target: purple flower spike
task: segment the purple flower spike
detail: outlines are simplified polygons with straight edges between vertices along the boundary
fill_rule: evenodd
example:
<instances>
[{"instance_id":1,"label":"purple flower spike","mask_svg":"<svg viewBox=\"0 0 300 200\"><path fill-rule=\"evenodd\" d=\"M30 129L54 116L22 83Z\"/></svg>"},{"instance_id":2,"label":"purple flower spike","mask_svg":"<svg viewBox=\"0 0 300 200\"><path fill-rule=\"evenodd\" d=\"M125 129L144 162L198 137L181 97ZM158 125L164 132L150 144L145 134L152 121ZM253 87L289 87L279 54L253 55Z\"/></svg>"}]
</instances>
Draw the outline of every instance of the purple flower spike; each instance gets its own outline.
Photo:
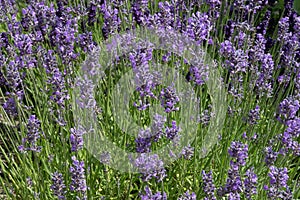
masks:
<instances>
[{"instance_id":1,"label":"purple flower spike","mask_svg":"<svg viewBox=\"0 0 300 200\"><path fill-rule=\"evenodd\" d=\"M179 197L178 200L196 200L196 194L194 192L190 192L188 189L188 191Z\"/></svg>"},{"instance_id":2,"label":"purple flower spike","mask_svg":"<svg viewBox=\"0 0 300 200\"><path fill-rule=\"evenodd\" d=\"M246 177L244 181L244 185L245 189L244 191L245 197L249 200L251 200L252 195L258 194L257 193L257 186L256 186L258 182L258 178L256 174L254 173L253 168L246 170Z\"/></svg>"},{"instance_id":3,"label":"purple flower spike","mask_svg":"<svg viewBox=\"0 0 300 200\"><path fill-rule=\"evenodd\" d=\"M149 155L145 153L142 153L134 162L135 167L137 168L142 175L142 180L144 181L148 181L152 179L153 178L157 179L158 181L162 181L166 174L165 175L166 170L164 169L164 165L163 161L159 159L158 155L154 154L155 155Z\"/></svg>"},{"instance_id":4,"label":"purple flower spike","mask_svg":"<svg viewBox=\"0 0 300 200\"><path fill-rule=\"evenodd\" d=\"M204 186L203 184L203 189L206 194L206 198L205 196L204 200L216 200L215 193L216 189L214 183L213 184L213 179L212 172L207 173L204 171L202 171L202 178L203 182Z\"/></svg>"},{"instance_id":5,"label":"purple flower spike","mask_svg":"<svg viewBox=\"0 0 300 200\"><path fill-rule=\"evenodd\" d=\"M87 199L86 193L87 189L85 173L84 165L84 161L78 161L74 155L72 158L72 162L73 161L71 168L70 166L71 179L72 181L70 185L70 190L73 191L78 192L81 197L83 197L83 199Z\"/></svg>"},{"instance_id":6,"label":"purple flower spike","mask_svg":"<svg viewBox=\"0 0 300 200\"><path fill-rule=\"evenodd\" d=\"M265 150L265 163L268 165L273 165L275 162L279 153L278 152L274 152L272 148L272 146L268 146L270 147L266 147Z\"/></svg>"},{"instance_id":7,"label":"purple flower spike","mask_svg":"<svg viewBox=\"0 0 300 200\"><path fill-rule=\"evenodd\" d=\"M42 147L36 145L37 140L40 138L41 131L41 127L40 122L36 117L35 115L31 115L28 120L27 129L27 133L26 137L22 139L22 145L19 146L19 150L22 152L27 151L31 151L40 152Z\"/></svg>"},{"instance_id":8,"label":"purple flower spike","mask_svg":"<svg viewBox=\"0 0 300 200\"><path fill-rule=\"evenodd\" d=\"M71 128L70 141L72 146L71 151L75 152L83 148L84 141L83 140L83 135L87 133L86 132L85 129L81 126L77 127L79 128Z\"/></svg>"},{"instance_id":9,"label":"purple flower spike","mask_svg":"<svg viewBox=\"0 0 300 200\"><path fill-rule=\"evenodd\" d=\"M180 130L180 128L176 125L176 121L172 121L172 127L167 127L166 129L166 133L165 133L167 138L171 140L172 140L177 137Z\"/></svg>"},{"instance_id":10,"label":"purple flower spike","mask_svg":"<svg viewBox=\"0 0 300 200\"><path fill-rule=\"evenodd\" d=\"M53 192L53 193L57 198L61 200L65 200L66 199L65 195L66 191L65 188L66 188L62 174L57 172L55 172L51 175L52 177L52 186L51 184L50 188Z\"/></svg>"},{"instance_id":11,"label":"purple flower spike","mask_svg":"<svg viewBox=\"0 0 300 200\"><path fill-rule=\"evenodd\" d=\"M246 164L246 160L248 157L248 145L240 142L234 142L236 141L232 142L230 148L228 150L229 155L233 158L238 166L244 166Z\"/></svg>"},{"instance_id":12,"label":"purple flower spike","mask_svg":"<svg viewBox=\"0 0 300 200\"><path fill-rule=\"evenodd\" d=\"M136 152L141 153L147 153L151 151L151 145L152 137L150 129L145 129L147 130L140 130L140 131L136 140L135 139L136 145Z\"/></svg>"},{"instance_id":13,"label":"purple flower spike","mask_svg":"<svg viewBox=\"0 0 300 200\"><path fill-rule=\"evenodd\" d=\"M290 200L292 199L292 193L290 190L288 184L287 186L287 182L289 178L287 168L278 168L274 166L270 166L270 171L268 175L270 179L270 186L265 185L264 189L268 191L268 197L273 200L277 200L279 197L279 199Z\"/></svg>"},{"instance_id":14,"label":"purple flower spike","mask_svg":"<svg viewBox=\"0 0 300 200\"><path fill-rule=\"evenodd\" d=\"M160 96L161 104L165 109L165 112L168 113L175 111L178 111L179 109L180 108L175 105L179 102L179 98L176 94L174 90L171 86L161 90Z\"/></svg>"},{"instance_id":15,"label":"purple flower spike","mask_svg":"<svg viewBox=\"0 0 300 200\"><path fill-rule=\"evenodd\" d=\"M257 122L260 118L260 107L258 106L256 106L255 109L251 110L250 111L248 115L248 123L251 125L257 124Z\"/></svg>"},{"instance_id":16,"label":"purple flower spike","mask_svg":"<svg viewBox=\"0 0 300 200\"><path fill-rule=\"evenodd\" d=\"M140 194L141 200L167 200L167 196L165 192L161 193L159 190L157 193L153 194L151 190L147 185L144 190L145 190L145 194L141 194L141 196Z\"/></svg>"}]
</instances>

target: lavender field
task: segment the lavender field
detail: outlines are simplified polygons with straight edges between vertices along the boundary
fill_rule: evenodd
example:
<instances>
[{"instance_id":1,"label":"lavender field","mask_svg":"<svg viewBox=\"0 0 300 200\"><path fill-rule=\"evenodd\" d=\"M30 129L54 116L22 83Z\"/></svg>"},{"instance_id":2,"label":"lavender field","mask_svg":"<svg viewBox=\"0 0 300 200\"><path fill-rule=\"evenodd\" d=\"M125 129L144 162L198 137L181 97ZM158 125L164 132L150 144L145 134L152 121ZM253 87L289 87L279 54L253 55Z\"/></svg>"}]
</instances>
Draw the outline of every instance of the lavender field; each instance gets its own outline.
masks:
<instances>
[{"instance_id":1,"label":"lavender field","mask_svg":"<svg viewBox=\"0 0 300 200\"><path fill-rule=\"evenodd\" d=\"M300 0L171 0L165 1L151 0L0 0L0 199L32 200L72 199L119 200L135 199L148 200L240 200L278 200L295 200L300 198Z\"/></svg>"}]
</instances>

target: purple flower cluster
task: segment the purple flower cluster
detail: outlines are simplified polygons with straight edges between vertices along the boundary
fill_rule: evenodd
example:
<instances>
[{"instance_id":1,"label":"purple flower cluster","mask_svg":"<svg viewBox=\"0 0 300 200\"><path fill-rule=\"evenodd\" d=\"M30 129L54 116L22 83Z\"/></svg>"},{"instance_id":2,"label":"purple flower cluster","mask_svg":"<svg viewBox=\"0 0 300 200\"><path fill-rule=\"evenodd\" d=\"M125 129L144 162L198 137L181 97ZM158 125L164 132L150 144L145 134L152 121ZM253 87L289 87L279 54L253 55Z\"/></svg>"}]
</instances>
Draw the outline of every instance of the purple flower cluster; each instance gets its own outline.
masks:
<instances>
[{"instance_id":1,"label":"purple flower cluster","mask_svg":"<svg viewBox=\"0 0 300 200\"><path fill-rule=\"evenodd\" d=\"M102 4L101 7L101 12L103 15L104 20L104 24L102 28L102 32L105 39L106 39L113 34L118 32L120 29L121 20L120 19L118 15L119 12L118 9L114 8L111 6L106 4Z\"/></svg>"},{"instance_id":2,"label":"purple flower cluster","mask_svg":"<svg viewBox=\"0 0 300 200\"><path fill-rule=\"evenodd\" d=\"M183 148L180 154L181 156L182 157L187 160L190 160L194 154L194 147L192 147L190 145L183 147Z\"/></svg>"},{"instance_id":3,"label":"purple flower cluster","mask_svg":"<svg viewBox=\"0 0 300 200\"><path fill-rule=\"evenodd\" d=\"M139 155L139 156L134 162L134 164L135 166L142 175L142 180L144 181L148 181L152 179L153 178L157 179L157 181L162 181L165 176L166 178L166 170L165 170L163 161L155 154L151 155L144 153L143 153Z\"/></svg>"},{"instance_id":4,"label":"purple flower cluster","mask_svg":"<svg viewBox=\"0 0 300 200\"><path fill-rule=\"evenodd\" d=\"M230 162L230 167L228 171L228 177L226 183L227 184L223 187L219 188L218 193L219 196L223 196L228 193L228 199L241 199L241 195L245 190L245 195L249 197L251 200L251 195L255 194L256 193L255 186L257 180L255 179L255 175L253 171L249 171L246 173L246 177L244 181L241 176L240 171L241 167L245 166L246 162L246 160L248 157L248 147L247 145L240 142L234 142L236 141L232 142L230 147L228 151L229 154L232 159Z\"/></svg>"},{"instance_id":5,"label":"purple flower cluster","mask_svg":"<svg viewBox=\"0 0 300 200\"><path fill-rule=\"evenodd\" d=\"M251 110L250 111L248 115L248 123L251 125L253 125L257 123L257 122L260 118L260 107L258 106L256 106L255 109Z\"/></svg>"},{"instance_id":6,"label":"purple flower cluster","mask_svg":"<svg viewBox=\"0 0 300 200\"><path fill-rule=\"evenodd\" d=\"M273 165L275 162L279 154L278 152L273 151L273 150L272 146L269 146L265 148L265 163L268 165Z\"/></svg>"},{"instance_id":7,"label":"purple flower cluster","mask_svg":"<svg viewBox=\"0 0 300 200\"><path fill-rule=\"evenodd\" d=\"M51 184L50 188L53 192L53 193L58 199L65 200L66 198L65 196L66 192L65 188L66 188L62 174L57 172L55 172L51 175L52 185Z\"/></svg>"},{"instance_id":8,"label":"purple flower cluster","mask_svg":"<svg viewBox=\"0 0 300 200\"><path fill-rule=\"evenodd\" d=\"M189 190L186 192L177 199L179 200L196 200L196 194L194 192L190 192Z\"/></svg>"},{"instance_id":9,"label":"purple flower cluster","mask_svg":"<svg viewBox=\"0 0 300 200\"><path fill-rule=\"evenodd\" d=\"M278 168L274 166L270 166L270 171L268 175L270 179L270 184L269 186L267 185L264 186L264 189L268 191L268 198L274 200L279 198L280 199L285 199L287 200L292 199L292 194L287 184L288 178L289 180L288 172L287 168Z\"/></svg>"},{"instance_id":10,"label":"purple flower cluster","mask_svg":"<svg viewBox=\"0 0 300 200\"><path fill-rule=\"evenodd\" d=\"M151 151L151 147L152 137L151 130L149 129L145 129L147 130L141 130L138 135L138 136L135 141L136 143L136 152L141 153L147 153Z\"/></svg>"},{"instance_id":11,"label":"purple flower cluster","mask_svg":"<svg viewBox=\"0 0 300 200\"><path fill-rule=\"evenodd\" d=\"M192 16L187 20L188 22L188 26L187 24L186 31L187 35L199 43L199 44L203 42L208 40L209 34L212 28L212 26L208 15L200 12L195 12L197 13L192 13Z\"/></svg>"},{"instance_id":12,"label":"purple flower cluster","mask_svg":"<svg viewBox=\"0 0 300 200\"><path fill-rule=\"evenodd\" d=\"M157 193L153 194L151 190L147 185L144 190L145 190L145 194L141 194L140 196L141 200L167 200L167 196L165 192L161 193L163 192L158 191Z\"/></svg>"},{"instance_id":13,"label":"purple flower cluster","mask_svg":"<svg viewBox=\"0 0 300 200\"><path fill-rule=\"evenodd\" d=\"M158 114L155 114L153 117L153 122L151 127L151 131L153 138L153 139L156 143L164 134L164 125L166 121L166 118Z\"/></svg>"},{"instance_id":14,"label":"purple flower cluster","mask_svg":"<svg viewBox=\"0 0 300 200\"><path fill-rule=\"evenodd\" d=\"M80 195L76 197L82 199L87 199L87 193L86 195L87 189L87 187L85 174L84 161L78 161L74 155L72 158L72 166L70 167L71 179L70 190L73 191L77 192L78 195Z\"/></svg>"},{"instance_id":15,"label":"purple flower cluster","mask_svg":"<svg viewBox=\"0 0 300 200\"><path fill-rule=\"evenodd\" d=\"M21 152L27 151L31 151L40 152L42 148L41 146L37 146L37 142L40 137L41 131L41 124L39 120L37 119L35 115L31 115L28 120L27 129L27 135L22 140L22 145L21 145L18 147Z\"/></svg>"},{"instance_id":16,"label":"purple flower cluster","mask_svg":"<svg viewBox=\"0 0 300 200\"><path fill-rule=\"evenodd\" d=\"M300 133L300 118L297 117L296 119L290 120L286 122L287 127L283 134L281 136L281 141L284 146L285 150L292 150L293 153L297 156L299 156L300 154L300 144L297 140L298 137L299 139Z\"/></svg>"},{"instance_id":17,"label":"purple flower cluster","mask_svg":"<svg viewBox=\"0 0 300 200\"><path fill-rule=\"evenodd\" d=\"M160 92L161 106L165 108L165 112L168 113L175 111L177 111L180 109L176 105L180 100L173 88L171 86L167 86L169 87L162 89L161 94Z\"/></svg>"},{"instance_id":18,"label":"purple flower cluster","mask_svg":"<svg viewBox=\"0 0 300 200\"><path fill-rule=\"evenodd\" d=\"M206 195L204 199L205 200L216 200L216 198L215 194L216 188L213 182L212 172L206 173L203 169L202 173L203 187L203 189L206 194Z\"/></svg>"},{"instance_id":19,"label":"purple flower cluster","mask_svg":"<svg viewBox=\"0 0 300 200\"><path fill-rule=\"evenodd\" d=\"M70 138L71 146L71 151L75 152L83 148L84 141L83 140L83 135L86 134L86 130L80 125L76 128L71 128L70 133L71 131Z\"/></svg>"},{"instance_id":20,"label":"purple flower cluster","mask_svg":"<svg viewBox=\"0 0 300 200\"><path fill-rule=\"evenodd\" d=\"M256 174L254 173L253 168L246 170L246 178L244 180L244 194L246 198L246 199L251 200L253 195L257 194L257 190L258 178Z\"/></svg>"},{"instance_id":21,"label":"purple flower cluster","mask_svg":"<svg viewBox=\"0 0 300 200\"><path fill-rule=\"evenodd\" d=\"M176 124L176 121L172 121L172 126L170 127L166 127L166 132L165 134L168 139L172 140L177 137L180 130L179 126Z\"/></svg>"},{"instance_id":22,"label":"purple flower cluster","mask_svg":"<svg viewBox=\"0 0 300 200\"><path fill-rule=\"evenodd\" d=\"M286 121L294 119L296 117L296 113L297 113L300 107L299 100L296 99L292 97L289 97L280 102L279 109L278 113L279 115L277 119L282 122L285 123Z\"/></svg>"}]
</instances>

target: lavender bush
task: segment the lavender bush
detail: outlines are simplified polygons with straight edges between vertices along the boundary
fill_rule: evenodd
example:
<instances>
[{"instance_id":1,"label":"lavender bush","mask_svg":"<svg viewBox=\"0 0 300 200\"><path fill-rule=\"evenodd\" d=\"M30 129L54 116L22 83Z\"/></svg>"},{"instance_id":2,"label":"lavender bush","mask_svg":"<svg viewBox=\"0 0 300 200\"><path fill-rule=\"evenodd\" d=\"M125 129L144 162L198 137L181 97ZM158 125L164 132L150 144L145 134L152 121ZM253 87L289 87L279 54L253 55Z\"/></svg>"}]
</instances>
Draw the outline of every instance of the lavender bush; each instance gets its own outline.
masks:
<instances>
[{"instance_id":1,"label":"lavender bush","mask_svg":"<svg viewBox=\"0 0 300 200\"><path fill-rule=\"evenodd\" d=\"M204 199L208 200L225 199L300 199L300 130L300 25L299 4L297 0L264 0L258 1L236 0L225 1L215 0L180 0L158 1L138 0L134 1L120 0L58 0L54 1L42 0L32 1L0 0L0 184L0 199L140 199L144 200L183 199ZM112 37L130 30L143 28L159 30L161 34L167 35L173 30L192 40L212 58L221 74L228 106L225 122L215 144L205 157L198 156L206 142L203 138L208 134L210 121L218 121L213 105L213 97L206 82L210 78L209 66L204 63L195 66L173 52L155 49L149 44L138 43L136 49L129 50L128 54L116 57L112 64L97 60L97 54L102 52L101 44ZM180 106L183 100L175 87L176 79L169 85L159 84L159 80L164 78L159 70L151 71L155 61L178 70L193 89L198 99L193 102L199 106L198 128L193 134L196 140L181 149L177 160L166 166L163 158L156 154L159 149L169 144L177 146L182 135L179 113L187 111ZM130 161L139 173L122 173L109 165L115 158L109 152L100 152L100 161L84 148L84 136L95 130L77 125L71 105L74 101L82 108L93 112L104 135L121 149L139 155ZM130 98L129 113L141 128L136 137L128 133L133 129L123 130L117 125L112 112L112 91L120 77L131 70L134 74L136 86ZM87 79L78 81L82 66L89 75L96 74L94 68L106 64L113 65L112 70L106 70L102 79L97 84ZM77 86L81 88L80 99L74 99L73 93ZM179 51L184 45L176 41L172 41ZM159 106L160 112L152 111L151 106ZM86 116L82 115L76 119L83 122Z\"/></svg>"}]
</instances>

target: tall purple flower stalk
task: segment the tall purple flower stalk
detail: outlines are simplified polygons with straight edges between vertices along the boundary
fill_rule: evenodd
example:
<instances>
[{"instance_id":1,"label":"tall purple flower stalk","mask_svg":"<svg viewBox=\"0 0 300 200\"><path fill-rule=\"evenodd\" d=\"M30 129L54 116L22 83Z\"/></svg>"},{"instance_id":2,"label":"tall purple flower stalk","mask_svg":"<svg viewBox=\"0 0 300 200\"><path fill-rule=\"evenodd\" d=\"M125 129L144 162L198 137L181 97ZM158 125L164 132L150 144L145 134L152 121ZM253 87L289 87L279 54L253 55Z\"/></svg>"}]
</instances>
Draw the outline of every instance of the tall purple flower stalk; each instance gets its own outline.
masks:
<instances>
[{"instance_id":1,"label":"tall purple flower stalk","mask_svg":"<svg viewBox=\"0 0 300 200\"><path fill-rule=\"evenodd\" d=\"M134 165L142 175L142 180L144 181L148 181L154 178L158 181L162 181L165 176L166 178L166 170L165 170L163 161L159 158L157 154L151 155L145 154L147 153L143 153L134 161Z\"/></svg>"},{"instance_id":2,"label":"tall purple flower stalk","mask_svg":"<svg viewBox=\"0 0 300 200\"><path fill-rule=\"evenodd\" d=\"M204 200L216 200L216 198L215 194L216 188L213 182L212 172L206 173L203 169L202 173L203 187L204 192L206 193L206 198L205 196Z\"/></svg>"},{"instance_id":3,"label":"tall purple flower stalk","mask_svg":"<svg viewBox=\"0 0 300 200\"><path fill-rule=\"evenodd\" d=\"M136 152L141 153L147 153L151 151L151 147L152 137L151 131L148 127L148 129L142 130L141 129L138 135L138 136L135 141L136 145Z\"/></svg>"},{"instance_id":4,"label":"tall purple flower stalk","mask_svg":"<svg viewBox=\"0 0 300 200\"><path fill-rule=\"evenodd\" d=\"M254 173L253 168L246 170L246 178L244 180L244 194L246 198L246 199L251 200L253 195L257 194L257 188L258 178L256 174Z\"/></svg>"},{"instance_id":5,"label":"tall purple flower stalk","mask_svg":"<svg viewBox=\"0 0 300 200\"><path fill-rule=\"evenodd\" d=\"M165 134L168 139L172 140L177 137L179 132L180 132L180 128L176 123L176 121L172 121L172 126L170 127L166 127L166 129Z\"/></svg>"},{"instance_id":6,"label":"tall purple flower stalk","mask_svg":"<svg viewBox=\"0 0 300 200\"><path fill-rule=\"evenodd\" d=\"M208 15L200 12L195 12L197 13L193 13L191 17L188 20L188 24L186 30L187 35L193 39L197 41L197 43L201 44L203 41L207 41L211 30L212 30L212 26Z\"/></svg>"},{"instance_id":7,"label":"tall purple flower stalk","mask_svg":"<svg viewBox=\"0 0 300 200\"><path fill-rule=\"evenodd\" d=\"M300 144L297 140L297 139L300 135L300 118L297 117L297 118L287 121L286 126L287 124L287 127L283 134L281 135L281 139L282 143L284 146L285 150L290 150L292 151L294 155L299 156L300 154Z\"/></svg>"},{"instance_id":8,"label":"tall purple flower stalk","mask_svg":"<svg viewBox=\"0 0 300 200\"><path fill-rule=\"evenodd\" d=\"M80 125L76 128L71 128L70 140L72 147L71 146L71 151L75 152L83 148L84 141L83 140L83 135L86 134L85 128Z\"/></svg>"},{"instance_id":9,"label":"tall purple flower stalk","mask_svg":"<svg viewBox=\"0 0 300 200\"><path fill-rule=\"evenodd\" d=\"M230 147L228 150L229 155L232 159L230 162L230 167L228 171L228 177L225 186L220 188L218 191L218 195L220 196L224 196L225 194L229 194L229 199L240 199L240 194L242 193L243 189L243 181L240 172L240 168L246 164L246 160L248 157L248 147L247 145L240 142L234 142L236 141L232 142Z\"/></svg>"},{"instance_id":10,"label":"tall purple flower stalk","mask_svg":"<svg viewBox=\"0 0 300 200\"><path fill-rule=\"evenodd\" d=\"M138 0L137 2L136 0L132 7L133 19L136 21L138 25L146 25L150 23L149 20L150 15L150 11L148 7L148 0Z\"/></svg>"},{"instance_id":11,"label":"tall purple flower stalk","mask_svg":"<svg viewBox=\"0 0 300 200\"><path fill-rule=\"evenodd\" d=\"M174 112L179 110L179 106L178 108L177 104L180 100L175 90L172 86L168 86L167 88L163 88L160 93L161 106L164 108L166 113Z\"/></svg>"},{"instance_id":12,"label":"tall purple flower stalk","mask_svg":"<svg viewBox=\"0 0 300 200\"><path fill-rule=\"evenodd\" d=\"M82 199L87 199L87 193L86 195L87 189L86 178L85 176L84 161L78 161L74 155L72 158L72 166L70 167L71 179L70 190L76 192L77 192L77 198Z\"/></svg>"},{"instance_id":13,"label":"tall purple flower stalk","mask_svg":"<svg viewBox=\"0 0 300 200\"><path fill-rule=\"evenodd\" d=\"M153 194L153 193L149 187L147 185L144 190L145 190L145 194L140 194L140 196L141 200L167 200L167 196L165 192L161 193L163 192L158 191L157 193Z\"/></svg>"},{"instance_id":14,"label":"tall purple flower stalk","mask_svg":"<svg viewBox=\"0 0 300 200\"><path fill-rule=\"evenodd\" d=\"M154 142L157 142L164 134L164 125L166 121L166 118L158 114L155 114L153 117L153 122L151 128L151 132L153 139Z\"/></svg>"},{"instance_id":15,"label":"tall purple flower stalk","mask_svg":"<svg viewBox=\"0 0 300 200\"><path fill-rule=\"evenodd\" d=\"M260 107L257 105L255 108L255 109L249 111L248 118L248 123L251 125L257 124L257 122L260 118Z\"/></svg>"},{"instance_id":16,"label":"tall purple flower stalk","mask_svg":"<svg viewBox=\"0 0 300 200\"><path fill-rule=\"evenodd\" d=\"M59 199L61 200L65 200L67 198L65 197L66 191L66 186L64 182L63 175L61 173L55 172L51 175L52 185L51 184L50 188L55 196Z\"/></svg>"},{"instance_id":17,"label":"tall purple flower stalk","mask_svg":"<svg viewBox=\"0 0 300 200\"><path fill-rule=\"evenodd\" d=\"M269 186L267 185L264 186L264 188L268 193L268 198L272 200L282 199L287 200L291 200L292 198L292 193L287 183L288 179L289 179L288 172L287 168L278 168L274 166L270 166L270 172L268 173L269 179L270 177L270 182Z\"/></svg>"},{"instance_id":18,"label":"tall purple flower stalk","mask_svg":"<svg viewBox=\"0 0 300 200\"><path fill-rule=\"evenodd\" d=\"M21 145L18 147L21 152L28 151L40 152L42 148L41 146L37 146L37 142L40 137L41 131L41 124L39 120L37 119L35 115L31 115L28 120L26 136L22 139L22 145Z\"/></svg>"},{"instance_id":19,"label":"tall purple flower stalk","mask_svg":"<svg viewBox=\"0 0 300 200\"><path fill-rule=\"evenodd\" d=\"M271 164L272 166L275 162L279 154L278 152L273 151L272 146L269 146L265 148L265 163L270 166Z\"/></svg>"},{"instance_id":20,"label":"tall purple flower stalk","mask_svg":"<svg viewBox=\"0 0 300 200\"><path fill-rule=\"evenodd\" d=\"M188 191L181 195L178 199L179 200L196 200L196 194L194 192L190 192L188 189Z\"/></svg>"},{"instance_id":21,"label":"tall purple flower stalk","mask_svg":"<svg viewBox=\"0 0 300 200\"><path fill-rule=\"evenodd\" d=\"M110 5L102 4L101 7L101 12L103 13L104 23L102 28L102 32L105 39L106 39L112 34L117 33L120 29L121 20L118 15L119 13L118 9L111 7Z\"/></svg>"}]
</instances>

